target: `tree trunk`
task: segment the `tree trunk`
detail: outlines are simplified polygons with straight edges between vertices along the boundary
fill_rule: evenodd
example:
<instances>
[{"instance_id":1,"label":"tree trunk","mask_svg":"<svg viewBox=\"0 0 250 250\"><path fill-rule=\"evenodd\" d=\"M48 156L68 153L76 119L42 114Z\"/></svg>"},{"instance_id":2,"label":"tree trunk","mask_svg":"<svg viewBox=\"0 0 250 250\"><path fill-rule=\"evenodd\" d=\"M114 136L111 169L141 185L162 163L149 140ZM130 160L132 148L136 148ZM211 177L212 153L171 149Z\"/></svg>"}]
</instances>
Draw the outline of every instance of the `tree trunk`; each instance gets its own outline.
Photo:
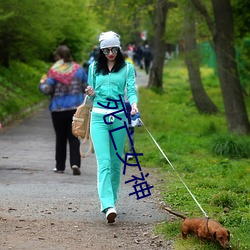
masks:
<instances>
[{"instance_id":1,"label":"tree trunk","mask_svg":"<svg viewBox=\"0 0 250 250\"><path fill-rule=\"evenodd\" d=\"M155 34L153 48L153 59L152 66L150 71L148 87L150 88L152 87L156 87L162 89L163 87L163 79L162 81L164 64L166 49L166 44L164 40L165 29L166 25L166 20L168 9L168 1L166 0L157 0L156 12L155 21Z\"/></svg>"},{"instance_id":2,"label":"tree trunk","mask_svg":"<svg viewBox=\"0 0 250 250\"><path fill-rule=\"evenodd\" d=\"M230 132L234 132L238 134L246 134L250 133L250 126L249 122L242 89L239 79L237 68L235 50L234 46L233 27L233 20L232 9L230 4L230 0L212 0L213 8L215 19L215 26L216 32L214 36L214 42L217 61L218 67L218 73L221 85L222 92L226 116L227 120L228 128Z\"/></svg>"},{"instance_id":3,"label":"tree trunk","mask_svg":"<svg viewBox=\"0 0 250 250\"><path fill-rule=\"evenodd\" d=\"M194 5L204 17L211 32L212 33L218 68L218 73L221 87L227 122L228 130L231 132L239 134L250 134L250 125L244 99L243 91L240 84L237 68L234 44L233 19L232 8L229 0L212 0L215 24L213 21L203 3L199 0L191 0Z\"/></svg>"},{"instance_id":4,"label":"tree trunk","mask_svg":"<svg viewBox=\"0 0 250 250\"><path fill-rule=\"evenodd\" d=\"M185 21L185 48L186 62L188 71L189 79L192 95L197 108L200 113L206 113L210 114L219 112L216 106L211 100L207 94L202 83L200 72L200 58L196 46L196 37L195 18L189 14L193 11L192 6L187 6L187 9Z\"/></svg>"}]
</instances>

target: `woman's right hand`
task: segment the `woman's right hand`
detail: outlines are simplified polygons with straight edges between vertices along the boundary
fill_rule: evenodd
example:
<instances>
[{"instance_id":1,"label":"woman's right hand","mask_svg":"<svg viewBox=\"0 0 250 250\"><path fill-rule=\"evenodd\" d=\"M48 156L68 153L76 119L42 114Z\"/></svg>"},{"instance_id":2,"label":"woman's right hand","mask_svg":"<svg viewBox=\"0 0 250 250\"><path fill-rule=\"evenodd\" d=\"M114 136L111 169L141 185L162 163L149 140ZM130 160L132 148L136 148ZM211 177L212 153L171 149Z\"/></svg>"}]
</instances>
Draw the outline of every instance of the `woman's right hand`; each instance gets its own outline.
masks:
<instances>
[{"instance_id":1,"label":"woman's right hand","mask_svg":"<svg viewBox=\"0 0 250 250\"><path fill-rule=\"evenodd\" d=\"M88 96L90 96L94 97L95 96L95 92L93 88L90 86L88 86L85 91Z\"/></svg>"},{"instance_id":2,"label":"woman's right hand","mask_svg":"<svg viewBox=\"0 0 250 250\"><path fill-rule=\"evenodd\" d=\"M133 103L131 106L131 114L132 116L136 114L138 112L139 112L137 107L137 103Z\"/></svg>"}]
</instances>

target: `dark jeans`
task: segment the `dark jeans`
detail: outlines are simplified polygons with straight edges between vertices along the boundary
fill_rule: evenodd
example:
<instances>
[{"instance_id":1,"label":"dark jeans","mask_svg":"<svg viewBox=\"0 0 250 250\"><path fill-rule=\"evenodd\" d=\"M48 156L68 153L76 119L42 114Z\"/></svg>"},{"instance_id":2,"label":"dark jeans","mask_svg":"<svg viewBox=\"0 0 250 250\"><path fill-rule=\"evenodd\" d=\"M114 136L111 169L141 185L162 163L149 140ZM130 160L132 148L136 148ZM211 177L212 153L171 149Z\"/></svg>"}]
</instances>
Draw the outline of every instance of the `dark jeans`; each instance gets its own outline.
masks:
<instances>
[{"instance_id":1,"label":"dark jeans","mask_svg":"<svg viewBox=\"0 0 250 250\"><path fill-rule=\"evenodd\" d=\"M65 162L66 164L67 148L67 141L69 141L70 162L70 166L76 165L80 168L81 160L79 149L80 143L78 139L72 133L71 126L72 128L72 118L76 110L69 110L71 111L69 111L51 112L52 120L56 136L56 151L55 155L56 163L56 168L59 170L65 170L66 167Z\"/></svg>"},{"instance_id":2,"label":"dark jeans","mask_svg":"<svg viewBox=\"0 0 250 250\"><path fill-rule=\"evenodd\" d=\"M149 60L144 60L145 71L147 75L149 72L151 61Z\"/></svg>"}]
</instances>

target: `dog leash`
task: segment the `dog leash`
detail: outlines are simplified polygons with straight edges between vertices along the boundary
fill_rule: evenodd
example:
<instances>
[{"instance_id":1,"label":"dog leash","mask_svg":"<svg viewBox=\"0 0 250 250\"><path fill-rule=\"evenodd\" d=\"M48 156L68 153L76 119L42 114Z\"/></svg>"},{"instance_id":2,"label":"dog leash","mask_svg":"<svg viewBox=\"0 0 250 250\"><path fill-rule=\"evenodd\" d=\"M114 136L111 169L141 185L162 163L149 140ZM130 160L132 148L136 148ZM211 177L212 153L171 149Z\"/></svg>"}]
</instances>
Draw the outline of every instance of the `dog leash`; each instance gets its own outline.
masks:
<instances>
[{"instance_id":1,"label":"dog leash","mask_svg":"<svg viewBox=\"0 0 250 250\"><path fill-rule=\"evenodd\" d=\"M142 121L141 118L139 118L141 122L150 136L153 141L160 151L169 164L175 172L185 187L189 193L200 209L205 216L205 217L209 218L209 217L203 209L197 200L188 187L180 176L175 168L163 151L150 132Z\"/></svg>"}]
</instances>

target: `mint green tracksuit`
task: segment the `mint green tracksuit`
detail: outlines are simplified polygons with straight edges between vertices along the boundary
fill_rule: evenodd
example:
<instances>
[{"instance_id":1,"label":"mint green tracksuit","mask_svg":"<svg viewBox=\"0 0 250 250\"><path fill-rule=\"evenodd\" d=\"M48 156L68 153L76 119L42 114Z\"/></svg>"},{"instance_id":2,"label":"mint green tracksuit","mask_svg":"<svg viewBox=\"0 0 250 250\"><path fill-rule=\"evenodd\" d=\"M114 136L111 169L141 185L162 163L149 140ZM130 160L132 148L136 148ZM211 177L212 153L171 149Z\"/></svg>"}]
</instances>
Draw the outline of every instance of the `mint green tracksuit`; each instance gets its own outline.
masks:
<instances>
[{"instance_id":1,"label":"mint green tracksuit","mask_svg":"<svg viewBox=\"0 0 250 250\"><path fill-rule=\"evenodd\" d=\"M127 132L125 128L117 130L112 133L117 150L115 149L110 136L109 131L110 130L124 126L124 121L127 121L125 113L123 111L115 115L121 118L121 120L115 117L113 121L107 119L111 124L106 125L103 119L104 113L92 110L90 130L97 162L97 187L101 205L101 212L110 207L115 207L120 183L122 163L116 154L118 153L123 158L124 147L127 135ZM137 97L135 81L135 73L133 65L127 62L127 66L124 67L117 72L111 72L107 75L95 74L94 64L91 64L89 68L88 80L88 84L95 89L95 96L93 99L93 108L105 109L99 105L98 102L106 107L110 103L110 107L115 107L115 103L110 101L107 100L107 98L115 100L119 100L119 95L121 95L125 106L124 93L125 89L130 104L137 103ZM119 103L116 109L121 110L123 105Z\"/></svg>"}]
</instances>

